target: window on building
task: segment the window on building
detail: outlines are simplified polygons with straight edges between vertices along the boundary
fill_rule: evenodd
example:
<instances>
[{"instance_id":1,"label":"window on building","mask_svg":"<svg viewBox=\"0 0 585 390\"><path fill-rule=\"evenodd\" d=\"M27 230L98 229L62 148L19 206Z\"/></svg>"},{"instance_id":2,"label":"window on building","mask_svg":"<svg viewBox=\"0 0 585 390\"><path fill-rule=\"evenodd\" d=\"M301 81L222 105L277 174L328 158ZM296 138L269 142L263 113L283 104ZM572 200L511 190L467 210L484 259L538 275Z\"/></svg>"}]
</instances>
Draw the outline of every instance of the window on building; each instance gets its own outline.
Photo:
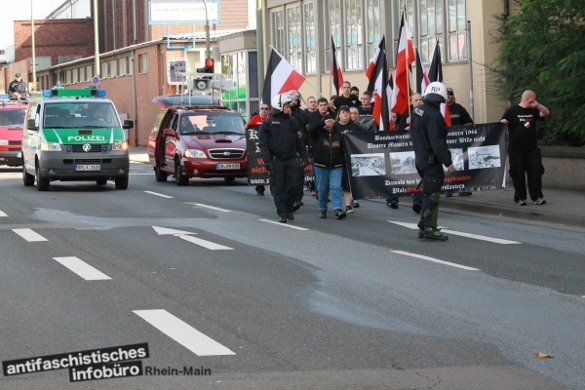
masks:
<instances>
[{"instance_id":1,"label":"window on building","mask_svg":"<svg viewBox=\"0 0 585 390\"><path fill-rule=\"evenodd\" d=\"M271 41L272 45L279 53L283 54L285 47L284 16L282 8L271 11Z\"/></svg>"},{"instance_id":2,"label":"window on building","mask_svg":"<svg viewBox=\"0 0 585 390\"><path fill-rule=\"evenodd\" d=\"M59 64L68 62L73 61L82 57L81 55L73 54L71 55L58 55L58 62Z\"/></svg>"},{"instance_id":3,"label":"window on building","mask_svg":"<svg viewBox=\"0 0 585 390\"><path fill-rule=\"evenodd\" d=\"M290 64L298 71L302 72L302 54L301 17L300 6L291 6L286 8L287 32L288 45L287 50L287 58Z\"/></svg>"},{"instance_id":4,"label":"window on building","mask_svg":"<svg viewBox=\"0 0 585 390\"><path fill-rule=\"evenodd\" d=\"M79 72L77 68L72 70L72 83L78 83L79 81Z\"/></svg>"},{"instance_id":5,"label":"window on building","mask_svg":"<svg viewBox=\"0 0 585 390\"><path fill-rule=\"evenodd\" d=\"M86 75L85 72L86 71L85 67L82 67L78 69L79 75L79 82L83 82L87 81Z\"/></svg>"},{"instance_id":6,"label":"window on building","mask_svg":"<svg viewBox=\"0 0 585 390\"><path fill-rule=\"evenodd\" d=\"M303 6L304 31L305 35L304 40L304 54L305 58L304 65L306 74L316 73L316 30L315 21L314 2L309 3L304 3Z\"/></svg>"},{"instance_id":7,"label":"window on building","mask_svg":"<svg viewBox=\"0 0 585 390\"><path fill-rule=\"evenodd\" d=\"M146 73L148 70L148 64L147 53L145 53L139 55L139 73Z\"/></svg>"},{"instance_id":8,"label":"window on building","mask_svg":"<svg viewBox=\"0 0 585 390\"><path fill-rule=\"evenodd\" d=\"M363 50L362 15L361 0L345 0L345 47L346 51L345 60L345 66L346 70L355 70L363 68Z\"/></svg>"},{"instance_id":9,"label":"window on building","mask_svg":"<svg viewBox=\"0 0 585 390\"><path fill-rule=\"evenodd\" d=\"M71 84L72 77L71 72L71 70L67 70L66 72L65 70L65 78L64 83L67 84Z\"/></svg>"},{"instance_id":10,"label":"window on building","mask_svg":"<svg viewBox=\"0 0 585 390\"><path fill-rule=\"evenodd\" d=\"M448 57L449 61L455 61L466 60L468 57L468 53L466 38L467 31L466 30L466 5L465 0L448 0L448 13L449 17L448 26L448 34L449 40Z\"/></svg>"},{"instance_id":11,"label":"window on building","mask_svg":"<svg viewBox=\"0 0 585 390\"><path fill-rule=\"evenodd\" d=\"M366 28L367 50L367 59L373 58L374 53L379 44L381 37L380 14L380 0L366 0L365 7Z\"/></svg>"},{"instance_id":12,"label":"window on building","mask_svg":"<svg viewBox=\"0 0 585 390\"><path fill-rule=\"evenodd\" d=\"M419 11L420 18L419 29L420 33L419 44L419 51L423 59L427 62L431 61L434 51L437 39L441 42L443 41L443 0L419 0L420 13ZM444 46L441 43L440 48Z\"/></svg>"},{"instance_id":13,"label":"window on building","mask_svg":"<svg viewBox=\"0 0 585 390\"><path fill-rule=\"evenodd\" d=\"M109 74L108 71L108 63L106 62L102 62L100 65L100 69L101 77L103 78L107 78Z\"/></svg>"},{"instance_id":14,"label":"window on building","mask_svg":"<svg viewBox=\"0 0 585 390\"><path fill-rule=\"evenodd\" d=\"M86 77L85 81L90 81L93 76L94 76L93 71L93 65L92 65L84 67L86 68L85 73L86 73Z\"/></svg>"},{"instance_id":15,"label":"window on building","mask_svg":"<svg viewBox=\"0 0 585 390\"><path fill-rule=\"evenodd\" d=\"M132 75L133 73L133 58L130 56L128 56L126 62L126 74L128 75Z\"/></svg>"},{"instance_id":16,"label":"window on building","mask_svg":"<svg viewBox=\"0 0 585 390\"><path fill-rule=\"evenodd\" d=\"M109 62L108 71L109 69L109 77L115 77L118 75L117 66L117 61L115 60L113 60Z\"/></svg>"},{"instance_id":17,"label":"window on building","mask_svg":"<svg viewBox=\"0 0 585 390\"><path fill-rule=\"evenodd\" d=\"M126 65L126 58L121 58L119 59L118 60L118 75L120 76L124 76L126 73L127 68Z\"/></svg>"}]
</instances>

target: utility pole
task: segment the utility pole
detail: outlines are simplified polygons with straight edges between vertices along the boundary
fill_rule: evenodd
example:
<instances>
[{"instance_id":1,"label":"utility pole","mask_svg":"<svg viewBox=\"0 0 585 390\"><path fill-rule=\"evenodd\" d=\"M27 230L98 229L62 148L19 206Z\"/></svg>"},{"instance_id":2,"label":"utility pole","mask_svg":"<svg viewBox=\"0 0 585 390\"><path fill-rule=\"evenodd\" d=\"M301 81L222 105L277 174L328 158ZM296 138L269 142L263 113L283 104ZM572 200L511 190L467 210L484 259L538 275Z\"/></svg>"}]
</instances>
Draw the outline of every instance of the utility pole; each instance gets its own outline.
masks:
<instances>
[{"instance_id":1,"label":"utility pole","mask_svg":"<svg viewBox=\"0 0 585 390\"><path fill-rule=\"evenodd\" d=\"M98 32L99 34L98 23L98 13L97 0L93 0L94 18L94 44L95 48L94 52L95 66L94 65L95 71L95 75L101 78L100 60L99 51L99 37Z\"/></svg>"},{"instance_id":2,"label":"utility pole","mask_svg":"<svg viewBox=\"0 0 585 390\"><path fill-rule=\"evenodd\" d=\"M32 54L32 82L36 84L36 70L35 39L35 32L33 12L33 0L31 0L31 32Z\"/></svg>"},{"instance_id":3,"label":"utility pole","mask_svg":"<svg viewBox=\"0 0 585 390\"><path fill-rule=\"evenodd\" d=\"M203 0L205 7L205 14L206 22L205 26L206 40L206 58L211 58L210 49L210 34L209 32L210 28L209 24L208 11L207 1Z\"/></svg>"},{"instance_id":4,"label":"utility pole","mask_svg":"<svg viewBox=\"0 0 585 390\"><path fill-rule=\"evenodd\" d=\"M257 4L256 17L256 30L257 62L258 84L258 89L260 96L263 90L264 76L264 55L263 32L263 0L256 0ZM264 102L268 104L271 102Z\"/></svg>"}]
</instances>

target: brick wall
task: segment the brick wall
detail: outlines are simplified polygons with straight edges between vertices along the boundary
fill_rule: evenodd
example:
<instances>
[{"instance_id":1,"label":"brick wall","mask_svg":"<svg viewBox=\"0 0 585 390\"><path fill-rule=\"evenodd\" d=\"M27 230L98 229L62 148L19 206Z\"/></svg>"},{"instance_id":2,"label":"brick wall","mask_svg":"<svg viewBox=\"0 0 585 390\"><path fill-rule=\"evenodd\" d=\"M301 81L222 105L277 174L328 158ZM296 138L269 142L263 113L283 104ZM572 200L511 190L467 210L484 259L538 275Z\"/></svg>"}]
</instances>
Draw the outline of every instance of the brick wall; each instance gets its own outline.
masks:
<instances>
[{"instance_id":1,"label":"brick wall","mask_svg":"<svg viewBox=\"0 0 585 390\"><path fill-rule=\"evenodd\" d=\"M35 20L35 51L37 56L51 56L53 65L58 64L58 55L80 55L83 57L94 55L93 22L91 19L55 19L53 20ZM31 20L14 21L15 62L17 62L32 56Z\"/></svg>"}]
</instances>

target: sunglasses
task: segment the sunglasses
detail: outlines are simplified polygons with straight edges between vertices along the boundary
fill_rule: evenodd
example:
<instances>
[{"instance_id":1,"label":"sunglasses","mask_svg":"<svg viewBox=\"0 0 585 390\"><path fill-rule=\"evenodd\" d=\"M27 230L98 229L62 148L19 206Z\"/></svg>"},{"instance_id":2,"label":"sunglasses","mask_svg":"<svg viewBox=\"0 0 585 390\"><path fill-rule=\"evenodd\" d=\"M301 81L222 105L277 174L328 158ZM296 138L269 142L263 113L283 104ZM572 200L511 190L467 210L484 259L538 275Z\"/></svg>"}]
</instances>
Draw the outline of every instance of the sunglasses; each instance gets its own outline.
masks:
<instances>
[{"instance_id":1,"label":"sunglasses","mask_svg":"<svg viewBox=\"0 0 585 390\"><path fill-rule=\"evenodd\" d=\"M262 108L259 109L261 110L267 110L270 108L266 107L262 107Z\"/></svg>"}]
</instances>

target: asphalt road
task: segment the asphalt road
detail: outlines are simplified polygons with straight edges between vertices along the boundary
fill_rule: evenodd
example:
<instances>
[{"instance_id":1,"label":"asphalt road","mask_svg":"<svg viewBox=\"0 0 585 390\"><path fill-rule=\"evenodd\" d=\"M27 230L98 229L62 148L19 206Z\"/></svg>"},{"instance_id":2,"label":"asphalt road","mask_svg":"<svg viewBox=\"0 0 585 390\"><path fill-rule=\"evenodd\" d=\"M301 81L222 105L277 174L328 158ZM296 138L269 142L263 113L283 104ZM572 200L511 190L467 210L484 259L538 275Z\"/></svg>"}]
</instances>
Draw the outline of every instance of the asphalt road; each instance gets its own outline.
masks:
<instances>
[{"instance_id":1,"label":"asphalt road","mask_svg":"<svg viewBox=\"0 0 585 390\"><path fill-rule=\"evenodd\" d=\"M182 370L186 367L209 369L211 375L158 375L70 383L67 369L0 378L0 389L179 389L206 388L229 389L585 389L585 282L583 229L554 227L462 213L440 213L440 223L451 238L446 244L416 240L416 215L406 207L394 211L375 201L362 201L359 209L342 221L318 218L317 202L310 195L292 223L278 225L271 196L258 197L243 179L229 185L222 180L192 180L188 187L178 187L171 181L157 184L150 166L132 163L130 189L117 192L112 183L101 187L92 183L53 182L49 193L23 186L19 170L0 169L0 361L13 360L148 342L149 357L142 360L143 368ZM537 359L537 352L552 354L555 358Z\"/></svg>"}]
</instances>

